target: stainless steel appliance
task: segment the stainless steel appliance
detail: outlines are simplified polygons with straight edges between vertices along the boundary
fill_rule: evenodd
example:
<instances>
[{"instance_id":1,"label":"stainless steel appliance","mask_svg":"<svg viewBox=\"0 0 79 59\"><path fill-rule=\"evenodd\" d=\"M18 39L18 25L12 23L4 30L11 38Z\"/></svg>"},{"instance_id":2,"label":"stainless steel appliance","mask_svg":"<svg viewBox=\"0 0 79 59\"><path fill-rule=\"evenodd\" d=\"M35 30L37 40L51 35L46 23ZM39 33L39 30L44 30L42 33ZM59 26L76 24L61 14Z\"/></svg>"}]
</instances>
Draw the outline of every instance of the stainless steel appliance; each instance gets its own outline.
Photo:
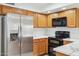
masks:
<instances>
[{"instance_id":1,"label":"stainless steel appliance","mask_svg":"<svg viewBox=\"0 0 79 59\"><path fill-rule=\"evenodd\" d=\"M1 25L2 21L1 23L2 17L2 15L0 15L0 57L1 55L1 42L2 34L1 36L2 28L2 23Z\"/></svg>"},{"instance_id":2,"label":"stainless steel appliance","mask_svg":"<svg viewBox=\"0 0 79 59\"><path fill-rule=\"evenodd\" d=\"M66 27L67 25L67 17L63 17L59 18L53 18L52 21L52 26L55 27Z\"/></svg>"},{"instance_id":3,"label":"stainless steel appliance","mask_svg":"<svg viewBox=\"0 0 79 59\"><path fill-rule=\"evenodd\" d=\"M57 47L63 45L63 39L66 38L70 38L70 32L68 31L56 31L55 33L55 37L48 37L48 55L51 56L55 56L55 51L52 49Z\"/></svg>"},{"instance_id":4,"label":"stainless steel appliance","mask_svg":"<svg viewBox=\"0 0 79 59\"><path fill-rule=\"evenodd\" d=\"M48 55L51 56L55 56L55 51L53 51L53 48L55 48L59 46L63 45L63 40L61 39L50 37L48 37Z\"/></svg>"},{"instance_id":5,"label":"stainless steel appliance","mask_svg":"<svg viewBox=\"0 0 79 59\"><path fill-rule=\"evenodd\" d=\"M3 34L1 35L3 35L2 38L3 36L1 43L2 41L1 50L1 55L16 56L23 55L27 55L28 52L32 52L32 42L33 36L32 38L33 24L33 17L32 16L28 16L16 14L14 14L8 13L10 14L6 14L3 18L5 19L2 20L2 24L3 28L2 26L3 31L2 29Z\"/></svg>"}]
</instances>

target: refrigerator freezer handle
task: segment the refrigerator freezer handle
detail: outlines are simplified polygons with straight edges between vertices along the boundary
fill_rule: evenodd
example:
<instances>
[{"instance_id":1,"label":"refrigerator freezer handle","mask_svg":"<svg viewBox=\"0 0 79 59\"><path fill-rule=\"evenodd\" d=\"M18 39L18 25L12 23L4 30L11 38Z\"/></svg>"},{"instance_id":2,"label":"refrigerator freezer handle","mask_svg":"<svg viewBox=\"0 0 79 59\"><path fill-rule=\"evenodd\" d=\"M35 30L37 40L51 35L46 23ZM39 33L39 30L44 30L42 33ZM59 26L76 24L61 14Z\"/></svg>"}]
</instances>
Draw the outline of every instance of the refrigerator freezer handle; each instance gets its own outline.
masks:
<instances>
[{"instance_id":1,"label":"refrigerator freezer handle","mask_svg":"<svg viewBox=\"0 0 79 59\"><path fill-rule=\"evenodd\" d=\"M17 39L19 43L20 39L20 34L19 31L20 33L19 27L18 25L18 38Z\"/></svg>"}]
</instances>

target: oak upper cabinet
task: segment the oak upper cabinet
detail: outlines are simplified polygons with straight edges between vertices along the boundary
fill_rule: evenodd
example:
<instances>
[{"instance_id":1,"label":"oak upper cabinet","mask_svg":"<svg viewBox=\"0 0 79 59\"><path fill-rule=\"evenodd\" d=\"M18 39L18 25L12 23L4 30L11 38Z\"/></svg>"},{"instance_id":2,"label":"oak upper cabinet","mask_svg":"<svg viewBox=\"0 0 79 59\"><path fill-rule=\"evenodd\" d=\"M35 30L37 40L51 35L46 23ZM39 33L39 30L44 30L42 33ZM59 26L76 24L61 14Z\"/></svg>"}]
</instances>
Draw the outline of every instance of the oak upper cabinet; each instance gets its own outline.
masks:
<instances>
[{"instance_id":1,"label":"oak upper cabinet","mask_svg":"<svg viewBox=\"0 0 79 59\"><path fill-rule=\"evenodd\" d=\"M63 11L62 11L58 13L58 17L66 17L66 13Z\"/></svg>"},{"instance_id":2,"label":"oak upper cabinet","mask_svg":"<svg viewBox=\"0 0 79 59\"><path fill-rule=\"evenodd\" d=\"M76 16L76 9L72 9L72 10L63 11L58 13L59 17L67 17L67 27L73 28L71 27L76 27L76 19L77 21Z\"/></svg>"},{"instance_id":3,"label":"oak upper cabinet","mask_svg":"<svg viewBox=\"0 0 79 59\"><path fill-rule=\"evenodd\" d=\"M47 26L47 21L46 16L42 14L38 14L38 27L41 28L46 28Z\"/></svg>"},{"instance_id":4,"label":"oak upper cabinet","mask_svg":"<svg viewBox=\"0 0 79 59\"><path fill-rule=\"evenodd\" d=\"M26 10L18 8L11 7L9 6L4 6L3 4L2 8L2 12L3 14L10 13L22 14L23 15L33 16L33 12L31 11Z\"/></svg>"},{"instance_id":5,"label":"oak upper cabinet","mask_svg":"<svg viewBox=\"0 0 79 59\"><path fill-rule=\"evenodd\" d=\"M38 15L39 14L35 13L33 15L33 26L34 28L38 28Z\"/></svg>"},{"instance_id":6,"label":"oak upper cabinet","mask_svg":"<svg viewBox=\"0 0 79 59\"><path fill-rule=\"evenodd\" d=\"M7 6L2 6L2 14L11 13L15 13L15 8Z\"/></svg>"},{"instance_id":7,"label":"oak upper cabinet","mask_svg":"<svg viewBox=\"0 0 79 59\"><path fill-rule=\"evenodd\" d=\"M65 12L67 19L67 27L76 27L76 19L77 21L76 16L76 10L75 9L66 11Z\"/></svg>"},{"instance_id":8,"label":"oak upper cabinet","mask_svg":"<svg viewBox=\"0 0 79 59\"><path fill-rule=\"evenodd\" d=\"M27 10L19 9L20 8L15 8L15 9L14 13L23 15L27 15Z\"/></svg>"},{"instance_id":9,"label":"oak upper cabinet","mask_svg":"<svg viewBox=\"0 0 79 59\"><path fill-rule=\"evenodd\" d=\"M10 13L22 14L25 14L26 12L26 11L21 9L8 6L4 6L3 4L2 8L2 12L3 14Z\"/></svg>"},{"instance_id":10,"label":"oak upper cabinet","mask_svg":"<svg viewBox=\"0 0 79 59\"><path fill-rule=\"evenodd\" d=\"M67 17L67 27L73 28L77 26L76 23L77 19L76 18L77 14L76 16L77 12L76 14L76 9L74 9L70 10L62 11L60 12L48 15L48 27L52 27L52 23L53 19L52 21L53 18L63 17Z\"/></svg>"},{"instance_id":11,"label":"oak upper cabinet","mask_svg":"<svg viewBox=\"0 0 79 59\"><path fill-rule=\"evenodd\" d=\"M52 26L52 22L53 20L51 19L56 18L58 17L58 13L53 13L55 14L49 14L48 17L48 27L51 28Z\"/></svg>"},{"instance_id":12,"label":"oak upper cabinet","mask_svg":"<svg viewBox=\"0 0 79 59\"><path fill-rule=\"evenodd\" d=\"M34 14L35 13L31 11L27 11L27 15L29 16L33 16Z\"/></svg>"}]
</instances>

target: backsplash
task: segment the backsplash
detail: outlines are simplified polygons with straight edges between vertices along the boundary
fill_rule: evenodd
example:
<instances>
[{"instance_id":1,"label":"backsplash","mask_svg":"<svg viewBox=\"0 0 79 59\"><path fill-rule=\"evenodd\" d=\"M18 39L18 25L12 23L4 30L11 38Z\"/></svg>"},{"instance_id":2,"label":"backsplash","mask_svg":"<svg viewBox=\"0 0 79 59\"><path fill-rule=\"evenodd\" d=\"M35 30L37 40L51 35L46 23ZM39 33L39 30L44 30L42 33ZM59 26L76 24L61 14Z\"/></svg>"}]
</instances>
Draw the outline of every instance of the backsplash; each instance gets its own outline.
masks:
<instances>
[{"instance_id":1,"label":"backsplash","mask_svg":"<svg viewBox=\"0 0 79 59\"><path fill-rule=\"evenodd\" d=\"M55 32L58 31L70 31L70 38L72 38L79 39L79 28L71 28L61 27L57 27L55 28L48 28L48 36L55 36Z\"/></svg>"},{"instance_id":2,"label":"backsplash","mask_svg":"<svg viewBox=\"0 0 79 59\"><path fill-rule=\"evenodd\" d=\"M70 31L70 38L77 39L79 39L79 28L73 28L61 27L57 27L55 28L34 28L33 34L35 35L33 36L55 36L55 32L58 31Z\"/></svg>"},{"instance_id":3,"label":"backsplash","mask_svg":"<svg viewBox=\"0 0 79 59\"><path fill-rule=\"evenodd\" d=\"M46 28L34 28L33 35L34 37L39 36L46 36L46 35L48 31Z\"/></svg>"}]
</instances>

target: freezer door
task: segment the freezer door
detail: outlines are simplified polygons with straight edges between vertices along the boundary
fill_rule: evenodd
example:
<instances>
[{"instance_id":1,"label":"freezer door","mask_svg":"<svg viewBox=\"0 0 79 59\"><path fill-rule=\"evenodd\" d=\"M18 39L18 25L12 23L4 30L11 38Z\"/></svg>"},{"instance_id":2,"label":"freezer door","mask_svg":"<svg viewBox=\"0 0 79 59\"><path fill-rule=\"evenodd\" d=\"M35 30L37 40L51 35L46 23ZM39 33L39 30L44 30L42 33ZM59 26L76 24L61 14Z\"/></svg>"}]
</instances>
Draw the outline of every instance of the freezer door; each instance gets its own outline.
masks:
<instances>
[{"instance_id":1,"label":"freezer door","mask_svg":"<svg viewBox=\"0 0 79 59\"><path fill-rule=\"evenodd\" d=\"M33 33L33 17L32 16L28 16L22 15L21 18L21 22L22 32L21 30L22 34L21 47L21 55L24 56L31 56L32 54L32 45Z\"/></svg>"},{"instance_id":2,"label":"freezer door","mask_svg":"<svg viewBox=\"0 0 79 59\"><path fill-rule=\"evenodd\" d=\"M17 14L9 14L11 13L7 14L7 17L5 18L7 18L5 26L6 26L6 33L7 31L6 38L6 43L8 43L6 46L7 55L12 56L16 56L21 54L20 51L20 46L21 48L20 43L20 39L19 41L20 35L20 28L19 30L20 24L20 16Z\"/></svg>"},{"instance_id":3,"label":"freezer door","mask_svg":"<svg viewBox=\"0 0 79 59\"><path fill-rule=\"evenodd\" d=\"M1 31L2 23L1 25L2 16L0 16L0 57L1 55Z\"/></svg>"}]
</instances>

